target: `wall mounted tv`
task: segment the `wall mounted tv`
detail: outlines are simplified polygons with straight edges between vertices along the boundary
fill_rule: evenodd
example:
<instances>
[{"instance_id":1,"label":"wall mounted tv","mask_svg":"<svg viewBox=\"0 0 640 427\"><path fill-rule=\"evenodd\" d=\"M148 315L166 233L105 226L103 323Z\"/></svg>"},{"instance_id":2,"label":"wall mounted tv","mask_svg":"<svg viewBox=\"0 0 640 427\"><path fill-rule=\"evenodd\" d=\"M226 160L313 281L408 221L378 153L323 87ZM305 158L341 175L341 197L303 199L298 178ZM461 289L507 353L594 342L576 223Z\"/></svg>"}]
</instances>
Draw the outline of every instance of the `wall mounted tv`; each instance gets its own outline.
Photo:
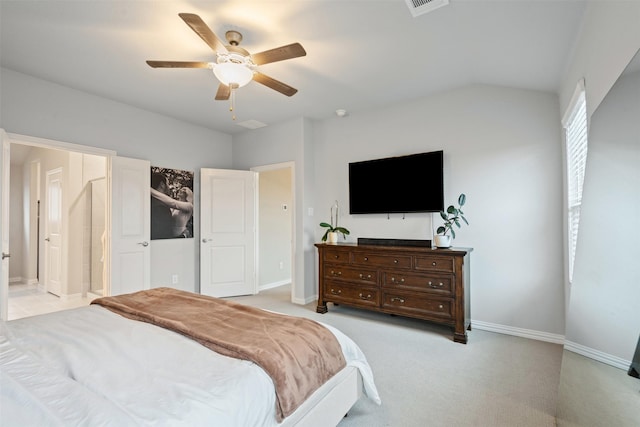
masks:
<instances>
[{"instance_id":1,"label":"wall mounted tv","mask_svg":"<svg viewBox=\"0 0 640 427\"><path fill-rule=\"evenodd\" d=\"M443 171L443 151L432 152L349 163L349 200L350 214L399 213L430 212L436 212L444 210Z\"/></svg>"}]
</instances>

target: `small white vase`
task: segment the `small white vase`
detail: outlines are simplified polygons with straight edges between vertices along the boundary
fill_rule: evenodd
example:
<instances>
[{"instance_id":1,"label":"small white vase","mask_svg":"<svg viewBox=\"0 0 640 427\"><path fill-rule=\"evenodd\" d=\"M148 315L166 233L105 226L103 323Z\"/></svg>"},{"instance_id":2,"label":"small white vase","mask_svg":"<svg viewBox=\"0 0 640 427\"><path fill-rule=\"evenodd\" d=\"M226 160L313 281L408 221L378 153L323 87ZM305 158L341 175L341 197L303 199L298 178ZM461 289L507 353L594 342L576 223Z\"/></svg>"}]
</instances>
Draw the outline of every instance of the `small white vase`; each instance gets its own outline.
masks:
<instances>
[{"instance_id":1,"label":"small white vase","mask_svg":"<svg viewBox=\"0 0 640 427\"><path fill-rule=\"evenodd\" d=\"M336 232L329 232L327 236L327 243L336 244L338 241L338 233Z\"/></svg>"},{"instance_id":2,"label":"small white vase","mask_svg":"<svg viewBox=\"0 0 640 427\"><path fill-rule=\"evenodd\" d=\"M447 248L451 246L451 236L447 235L435 235L434 238L435 246L439 248Z\"/></svg>"}]
</instances>

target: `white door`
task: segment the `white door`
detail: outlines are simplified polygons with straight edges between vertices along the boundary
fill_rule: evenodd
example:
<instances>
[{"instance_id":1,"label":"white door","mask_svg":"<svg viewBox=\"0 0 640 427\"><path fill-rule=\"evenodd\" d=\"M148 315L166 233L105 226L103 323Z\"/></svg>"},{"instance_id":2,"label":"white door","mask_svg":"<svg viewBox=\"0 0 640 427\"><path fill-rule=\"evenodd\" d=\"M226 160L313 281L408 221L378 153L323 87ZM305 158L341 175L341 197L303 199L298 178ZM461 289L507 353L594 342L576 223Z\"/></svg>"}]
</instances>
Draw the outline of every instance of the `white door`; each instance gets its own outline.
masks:
<instances>
[{"instance_id":1,"label":"white door","mask_svg":"<svg viewBox=\"0 0 640 427\"><path fill-rule=\"evenodd\" d=\"M63 231L64 224L63 213L63 168L56 168L46 172L46 186L45 190L46 194L45 221L45 290L50 293L59 296L62 294L62 286L64 274L63 263L64 258Z\"/></svg>"},{"instance_id":2,"label":"white door","mask_svg":"<svg viewBox=\"0 0 640 427\"><path fill-rule=\"evenodd\" d=\"M9 279L8 275L9 265L9 196L10 183L9 181L10 173L10 146L7 135L3 129L0 129L0 165L1 169L0 180L1 194L0 223L0 235L2 258L0 266L0 319L4 321L8 320L8 293Z\"/></svg>"},{"instance_id":3,"label":"white door","mask_svg":"<svg viewBox=\"0 0 640 427\"><path fill-rule=\"evenodd\" d=\"M105 260L105 269L111 272L110 277L105 278L105 284L110 283L110 289L105 289L105 295L115 295L137 291L150 288L150 161L113 156L111 160L111 210L110 214L111 226L111 250L104 251L111 254L109 259Z\"/></svg>"},{"instance_id":4,"label":"white door","mask_svg":"<svg viewBox=\"0 0 640 427\"><path fill-rule=\"evenodd\" d=\"M248 171L209 169L201 169L201 210L200 214L201 228L200 257L201 273L200 294L221 297L252 294L257 293L257 279L256 250L257 246L256 211L257 207L256 196L257 173Z\"/></svg>"}]
</instances>

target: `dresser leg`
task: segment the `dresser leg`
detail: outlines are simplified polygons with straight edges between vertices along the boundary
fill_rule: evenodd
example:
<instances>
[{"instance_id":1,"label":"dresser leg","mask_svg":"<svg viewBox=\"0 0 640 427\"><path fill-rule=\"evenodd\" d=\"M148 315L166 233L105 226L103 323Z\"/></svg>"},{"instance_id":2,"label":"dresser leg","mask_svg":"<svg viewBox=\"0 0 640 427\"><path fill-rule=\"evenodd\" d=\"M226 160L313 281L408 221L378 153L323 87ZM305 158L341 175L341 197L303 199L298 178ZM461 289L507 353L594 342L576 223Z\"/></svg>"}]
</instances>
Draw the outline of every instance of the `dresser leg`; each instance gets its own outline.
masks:
<instances>
[{"instance_id":1,"label":"dresser leg","mask_svg":"<svg viewBox=\"0 0 640 427\"><path fill-rule=\"evenodd\" d=\"M317 313L323 314L328 312L328 309L326 303L319 301L318 300L318 304L316 310Z\"/></svg>"},{"instance_id":2,"label":"dresser leg","mask_svg":"<svg viewBox=\"0 0 640 427\"><path fill-rule=\"evenodd\" d=\"M463 343L463 344L467 344L468 338L466 332L462 333L460 333L454 332L453 339L454 342Z\"/></svg>"}]
</instances>

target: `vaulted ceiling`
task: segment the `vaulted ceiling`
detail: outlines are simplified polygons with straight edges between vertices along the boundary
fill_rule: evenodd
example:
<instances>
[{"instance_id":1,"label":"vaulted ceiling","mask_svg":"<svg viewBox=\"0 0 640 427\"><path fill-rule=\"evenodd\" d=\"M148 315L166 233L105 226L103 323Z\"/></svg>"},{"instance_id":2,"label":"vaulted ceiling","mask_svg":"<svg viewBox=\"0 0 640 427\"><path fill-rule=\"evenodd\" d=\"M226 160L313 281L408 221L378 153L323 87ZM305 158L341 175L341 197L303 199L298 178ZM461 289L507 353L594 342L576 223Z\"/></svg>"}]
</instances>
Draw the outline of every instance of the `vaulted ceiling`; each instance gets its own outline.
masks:
<instances>
[{"instance_id":1,"label":"vaulted ceiling","mask_svg":"<svg viewBox=\"0 0 640 427\"><path fill-rule=\"evenodd\" d=\"M0 66L102 97L231 134L247 130L238 123L255 120L268 125L296 117L324 119L335 115L335 109L346 109L348 114L389 106L473 83L498 85L557 93L578 35L586 1L546 0L450 0L448 5L414 18L404 0L318 0L120 1L0 0ZM230 28L243 33L242 47L254 53L299 41L306 50L307 56L259 66L260 71L299 90L290 98L253 81L236 92L236 121L232 120L228 102L214 100L218 82L209 69L152 69L145 60L215 61L215 54L177 15L184 12L198 14L221 40Z\"/></svg>"}]
</instances>

